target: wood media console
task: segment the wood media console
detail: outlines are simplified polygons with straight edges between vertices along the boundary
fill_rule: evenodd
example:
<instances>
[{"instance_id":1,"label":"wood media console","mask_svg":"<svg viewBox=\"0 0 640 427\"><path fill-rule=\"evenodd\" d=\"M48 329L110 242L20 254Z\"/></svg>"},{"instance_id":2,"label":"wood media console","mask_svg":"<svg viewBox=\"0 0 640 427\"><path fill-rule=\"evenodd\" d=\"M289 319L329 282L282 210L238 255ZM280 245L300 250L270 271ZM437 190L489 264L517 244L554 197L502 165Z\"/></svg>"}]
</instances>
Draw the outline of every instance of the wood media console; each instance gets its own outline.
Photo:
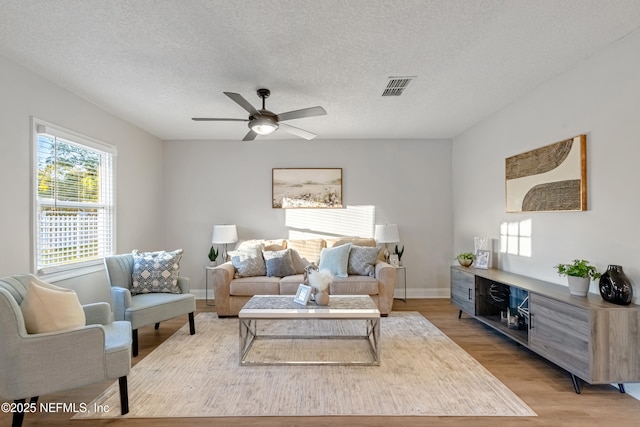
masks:
<instances>
[{"instance_id":1,"label":"wood media console","mask_svg":"<svg viewBox=\"0 0 640 427\"><path fill-rule=\"evenodd\" d=\"M451 301L460 309L459 318L464 312L569 372L576 393L580 393L579 378L590 384L619 384L620 391L624 393L624 383L640 382L640 306L634 304L622 306L606 302L598 295L589 293L587 297L571 296L567 287L495 269L479 269L451 266Z\"/></svg>"}]
</instances>

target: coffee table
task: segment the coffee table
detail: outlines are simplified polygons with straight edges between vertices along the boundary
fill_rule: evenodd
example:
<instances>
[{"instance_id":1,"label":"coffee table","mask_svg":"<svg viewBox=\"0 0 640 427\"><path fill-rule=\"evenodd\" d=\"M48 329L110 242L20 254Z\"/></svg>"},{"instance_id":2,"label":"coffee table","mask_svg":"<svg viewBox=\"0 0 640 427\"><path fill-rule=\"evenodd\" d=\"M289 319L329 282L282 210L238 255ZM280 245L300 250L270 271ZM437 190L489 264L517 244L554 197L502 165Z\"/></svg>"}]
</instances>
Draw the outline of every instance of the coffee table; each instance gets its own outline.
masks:
<instances>
[{"instance_id":1,"label":"coffee table","mask_svg":"<svg viewBox=\"0 0 640 427\"><path fill-rule=\"evenodd\" d=\"M370 296L362 295L351 296L341 295L331 295L329 306L318 306L311 302L306 306L293 302L294 296L270 295L258 295L251 298L239 312L240 365L380 365L380 313ZM292 340L315 339L321 340L328 339L363 340L368 341L370 353L370 360L292 360L272 361L248 360L247 356L251 350L256 340L273 340L276 339L287 339ZM298 321L303 320L327 320L356 321L365 322L364 334L347 335L337 334L328 335L301 334L258 334L258 321L264 320ZM295 345L305 345L301 342Z\"/></svg>"}]
</instances>

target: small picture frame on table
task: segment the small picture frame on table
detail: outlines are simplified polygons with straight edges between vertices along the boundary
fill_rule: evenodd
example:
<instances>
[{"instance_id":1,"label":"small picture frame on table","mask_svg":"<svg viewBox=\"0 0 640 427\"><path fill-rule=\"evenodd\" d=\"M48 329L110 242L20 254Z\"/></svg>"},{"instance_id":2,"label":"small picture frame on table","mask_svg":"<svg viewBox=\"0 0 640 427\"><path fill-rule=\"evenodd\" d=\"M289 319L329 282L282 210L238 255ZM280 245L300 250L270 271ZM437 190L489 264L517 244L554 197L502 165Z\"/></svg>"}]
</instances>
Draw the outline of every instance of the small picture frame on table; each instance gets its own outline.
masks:
<instances>
[{"instance_id":1,"label":"small picture frame on table","mask_svg":"<svg viewBox=\"0 0 640 427\"><path fill-rule=\"evenodd\" d=\"M294 302L295 302L302 305L307 305L310 299L311 295L311 287L303 284L300 284L298 288L297 292L294 298Z\"/></svg>"},{"instance_id":2,"label":"small picture frame on table","mask_svg":"<svg viewBox=\"0 0 640 427\"><path fill-rule=\"evenodd\" d=\"M490 264L491 258L491 251L487 250L478 250L475 256L475 259L473 263L473 267L481 269L488 269Z\"/></svg>"}]
</instances>

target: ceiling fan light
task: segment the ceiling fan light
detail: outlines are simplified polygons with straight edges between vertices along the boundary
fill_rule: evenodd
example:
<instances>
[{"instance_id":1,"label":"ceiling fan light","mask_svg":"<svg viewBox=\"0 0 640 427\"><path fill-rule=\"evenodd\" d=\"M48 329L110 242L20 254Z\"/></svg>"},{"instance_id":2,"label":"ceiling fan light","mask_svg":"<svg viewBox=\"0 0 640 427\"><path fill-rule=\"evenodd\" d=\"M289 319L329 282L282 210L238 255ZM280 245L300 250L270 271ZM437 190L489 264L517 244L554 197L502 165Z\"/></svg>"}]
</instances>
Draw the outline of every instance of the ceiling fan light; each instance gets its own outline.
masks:
<instances>
[{"instance_id":1,"label":"ceiling fan light","mask_svg":"<svg viewBox=\"0 0 640 427\"><path fill-rule=\"evenodd\" d=\"M260 135L268 135L272 133L278 129L278 124L272 120L265 118L259 118L251 121L250 124L250 128L256 133Z\"/></svg>"}]
</instances>

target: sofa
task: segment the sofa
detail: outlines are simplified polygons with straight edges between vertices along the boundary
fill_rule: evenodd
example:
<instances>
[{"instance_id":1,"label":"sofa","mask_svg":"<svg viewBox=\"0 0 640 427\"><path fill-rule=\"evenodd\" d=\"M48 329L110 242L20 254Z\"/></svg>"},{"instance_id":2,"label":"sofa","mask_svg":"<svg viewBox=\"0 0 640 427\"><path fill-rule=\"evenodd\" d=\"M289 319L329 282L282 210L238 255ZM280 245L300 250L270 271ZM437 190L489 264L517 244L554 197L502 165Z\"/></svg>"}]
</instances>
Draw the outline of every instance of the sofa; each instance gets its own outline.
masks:
<instances>
[{"instance_id":1,"label":"sofa","mask_svg":"<svg viewBox=\"0 0 640 427\"><path fill-rule=\"evenodd\" d=\"M384 261L382 251L373 238L342 237L338 238L292 240L283 239L275 240L253 240L241 242L234 251L229 252L229 260L209 270L210 282L214 290L216 310L219 317L237 316L240 310L253 295L296 295L299 284L304 283L304 269L313 262L322 270L330 270L334 278L329 286L329 295L370 295L376 304L382 316L386 316L391 312L396 278L396 268Z\"/></svg>"}]
</instances>

